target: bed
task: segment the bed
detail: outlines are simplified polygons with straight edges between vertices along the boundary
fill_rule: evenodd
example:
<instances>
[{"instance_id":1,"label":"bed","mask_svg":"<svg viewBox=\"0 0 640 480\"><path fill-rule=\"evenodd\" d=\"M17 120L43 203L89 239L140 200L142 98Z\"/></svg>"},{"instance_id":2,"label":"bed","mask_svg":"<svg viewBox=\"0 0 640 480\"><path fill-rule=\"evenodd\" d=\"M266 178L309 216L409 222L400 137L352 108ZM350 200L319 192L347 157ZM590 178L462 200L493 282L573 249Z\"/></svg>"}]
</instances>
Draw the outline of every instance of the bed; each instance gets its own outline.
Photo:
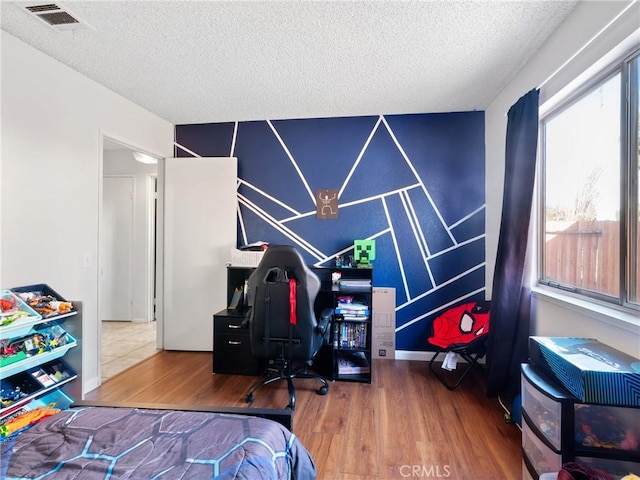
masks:
<instances>
[{"instance_id":1,"label":"bed","mask_svg":"<svg viewBox=\"0 0 640 480\"><path fill-rule=\"evenodd\" d=\"M286 479L308 480L316 478L315 466L310 454L291 431L292 411L249 408L224 408L214 409L190 408L161 405L91 404L80 402L68 409L46 418L16 435L3 440L0 446L0 478L97 479Z\"/></svg>"}]
</instances>

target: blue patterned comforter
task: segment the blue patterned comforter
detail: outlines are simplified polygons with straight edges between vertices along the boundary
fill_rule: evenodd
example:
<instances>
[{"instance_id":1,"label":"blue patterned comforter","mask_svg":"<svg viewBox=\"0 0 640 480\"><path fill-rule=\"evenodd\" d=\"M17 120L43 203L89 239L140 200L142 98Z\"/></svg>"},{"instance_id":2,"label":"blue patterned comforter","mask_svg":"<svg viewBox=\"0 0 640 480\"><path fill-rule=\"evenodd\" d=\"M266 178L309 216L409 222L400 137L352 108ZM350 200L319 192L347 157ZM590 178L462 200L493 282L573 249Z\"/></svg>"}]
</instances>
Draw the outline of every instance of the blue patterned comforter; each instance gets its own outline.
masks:
<instances>
[{"instance_id":1,"label":"blue patterned comforter","mask_svg":"<svg viewBox=\"0 0 640 480\"><path fill-rule=\"evenodd\" d=\"M65 410L44 420L16 436L3 442L0 449L0 478L75 479L130 479L135 480L158 479L293 479L308 480L316 478L315 466L310 455L294 434L278 423L266 419L248 416L201 412L123 408L90 407Z\"/></svg>"}]
</instances>

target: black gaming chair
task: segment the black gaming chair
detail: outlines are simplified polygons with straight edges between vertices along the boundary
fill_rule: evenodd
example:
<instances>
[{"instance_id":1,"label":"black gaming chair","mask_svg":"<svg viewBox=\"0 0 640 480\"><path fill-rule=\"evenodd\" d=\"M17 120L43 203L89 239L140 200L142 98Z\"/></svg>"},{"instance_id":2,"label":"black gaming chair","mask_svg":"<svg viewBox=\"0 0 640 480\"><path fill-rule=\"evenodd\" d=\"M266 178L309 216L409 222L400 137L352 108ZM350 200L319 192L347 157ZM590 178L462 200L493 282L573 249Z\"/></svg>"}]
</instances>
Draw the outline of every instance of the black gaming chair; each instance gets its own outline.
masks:
<instances>
[{"instance_id":1,"label":"black gaming chair","mask_svg":"<svg viewBox=\"0 0 640 480\"><path fill-rule=\"evenodd\" d=\"M308 268L299 252L293 246L275 245L268 248L258 266L249 278L248 285L251 309L249 319L249 323L252 354L256 357L269 359L269 366L265 372L265 379L251 388L246 398L249 403L254 400L254 391L261 386L281 380L287 380L290 399L289 407L292 411L295 407L295 392L293 378L315 378L323 384L317 392L324 396L328 391L329 385L324 377L307 372L314 358L324 343L328 342L331 309L323 312L318 323L314 310L314 302L320 288L320 280L312 270Z\"/></svg>"}]
</instances>

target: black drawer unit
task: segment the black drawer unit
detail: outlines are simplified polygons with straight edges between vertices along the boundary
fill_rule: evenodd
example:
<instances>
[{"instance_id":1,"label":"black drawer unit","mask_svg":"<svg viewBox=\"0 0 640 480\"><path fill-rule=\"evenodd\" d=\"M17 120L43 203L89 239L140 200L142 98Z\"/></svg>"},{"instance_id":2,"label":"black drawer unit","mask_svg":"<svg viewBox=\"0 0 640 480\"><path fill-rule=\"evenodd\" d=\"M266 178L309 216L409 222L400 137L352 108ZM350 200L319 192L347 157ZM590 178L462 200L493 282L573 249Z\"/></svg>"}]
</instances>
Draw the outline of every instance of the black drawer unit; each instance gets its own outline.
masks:
<instances>
[{"instance_id":1,"label":"black drawer unit","mask_svg":"<svg viewBox=\"0 0 640 480\"><path fill-rule=\"evenodd\" d=\"M235 374L256 376L260 374L263 368L263 362L259 359L252 356L250 342L249 329L242 326L245 316L241 311L227 309L214 314L214 342L213 373Z\"/></svg>"}]
</instances>

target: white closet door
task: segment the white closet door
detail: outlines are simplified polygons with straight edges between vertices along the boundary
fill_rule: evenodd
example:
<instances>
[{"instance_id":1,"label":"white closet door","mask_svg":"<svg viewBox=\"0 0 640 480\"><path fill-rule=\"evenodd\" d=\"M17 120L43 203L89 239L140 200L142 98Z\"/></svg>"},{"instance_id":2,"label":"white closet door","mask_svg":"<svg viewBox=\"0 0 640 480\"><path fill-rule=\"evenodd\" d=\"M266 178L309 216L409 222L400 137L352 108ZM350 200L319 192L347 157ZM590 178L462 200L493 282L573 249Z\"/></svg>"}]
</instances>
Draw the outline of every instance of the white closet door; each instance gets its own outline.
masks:
<instances>
[{"instance_id":1,"label":"white closet door","mask_svg":"<svg viewBox=\"0 0 640 480\"><path fill-rule=\"evenodd\" d=\"M164 349L173 350L213 351L213 314L226 307L226 264L230 258L230 250L236 246L236 231L237 199L236 194L237 158L165 158L163 203L164 217L163 233L164 239L163 331Z\"/></svg>"},{"instance_id":2,"label":"white closet door","mask_svg":"<svg viewBox=\"0 0 640 480\"><path fill-rule=\"evenodd\" d=\"M103 181L103 222L101 256L101 270L102 278L100 283L101 291L101 320L126 321L132 321L132 273L131 269L133 237L133 203L134 181L133 177L125 176L104 176Z\"/></svg>"}]
</instances>

